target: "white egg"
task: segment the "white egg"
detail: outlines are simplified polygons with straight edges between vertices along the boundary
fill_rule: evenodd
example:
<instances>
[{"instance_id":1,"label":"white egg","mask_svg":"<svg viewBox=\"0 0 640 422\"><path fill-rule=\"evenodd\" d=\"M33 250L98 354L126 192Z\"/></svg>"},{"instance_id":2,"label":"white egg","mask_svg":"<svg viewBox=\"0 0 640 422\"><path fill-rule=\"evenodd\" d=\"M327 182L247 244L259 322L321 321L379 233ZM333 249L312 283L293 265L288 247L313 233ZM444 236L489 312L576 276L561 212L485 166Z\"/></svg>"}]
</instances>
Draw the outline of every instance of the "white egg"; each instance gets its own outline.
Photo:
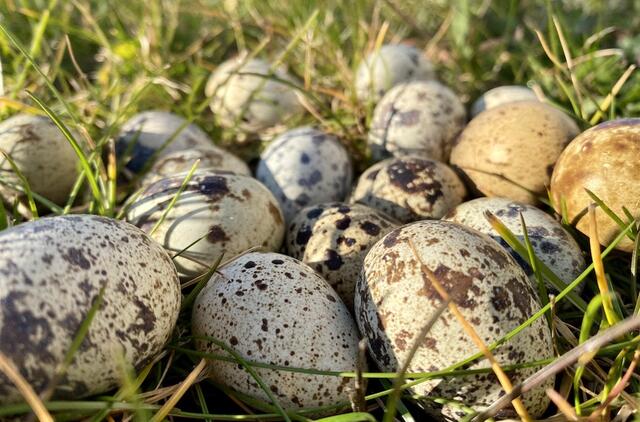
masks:
<instances>
[{"instance_id":1,"label":"white egg","mask_svg":"<svg viewBox=\"0 0 640 422\"><path fill-rule=\"evenodd\" d=\"M499 86L489 90L480 96L473 104L471 108L471 117L474 117L483 111L493 108L506 103L528 100L538 101L538 99L534 91L527 87L515 85L508 85L506 86Z\"/></svg>"}]
</instances>

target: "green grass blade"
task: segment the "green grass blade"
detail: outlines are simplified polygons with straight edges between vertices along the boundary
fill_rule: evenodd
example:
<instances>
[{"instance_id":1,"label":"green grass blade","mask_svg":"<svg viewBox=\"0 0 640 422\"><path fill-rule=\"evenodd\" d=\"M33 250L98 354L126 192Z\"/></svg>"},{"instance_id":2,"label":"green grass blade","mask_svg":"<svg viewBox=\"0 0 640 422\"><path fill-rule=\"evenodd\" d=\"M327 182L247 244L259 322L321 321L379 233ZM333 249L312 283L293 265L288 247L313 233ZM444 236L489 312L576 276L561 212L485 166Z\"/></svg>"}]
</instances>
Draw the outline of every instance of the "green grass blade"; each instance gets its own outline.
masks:
<instances>
[{"instance_id":1,"label":"green grass blade","mask_svg":"<svg viewBox=\"0 0 640 422\"><path fill-rule=\"evenodd\" d=\"M205 273L197 278L202 278L196 285L193 289L183 301L181 306L182 310L189 309L195 300L198 295L202 290L208 283L217 269L224 256L223 252L216 260L213 264Z\"/></svg>"},{"instance_id":2,"label":"green grass blade","mask_svg":"<svg viewBox=\"0 0 640 422\"><path fill-rule=\"evenodd\" d=\"M4 203L0 198L0 231L5 230L8 226L9 222L7 213L4 204Z\"/></svg>"},{"instance_id":3,"label":"green grass blade","mask_svg":"<svg viewBox=\"0 0 640 422\"><path fill-rule=\"evenodd\" d=\"M33 219L38 219L38 212L37 207L34 201L33 194L28 181L13 159L12 159L8 153L0 149L0 152L9 163L13 171L19 179L24 192L27 196L27 200Z\"/></svg>"},{"instance_id":4,"label":"green grass blade","mask_svg":"<svg viewBox=\"0 0 640 422\"><path fill-rule=\"evenodd\" d=\"M328 417L315 420L318 422L376 422L376 420L371 414L362 412L353 412L355 413L350 413Z\"/></svg>"}]
</instances>

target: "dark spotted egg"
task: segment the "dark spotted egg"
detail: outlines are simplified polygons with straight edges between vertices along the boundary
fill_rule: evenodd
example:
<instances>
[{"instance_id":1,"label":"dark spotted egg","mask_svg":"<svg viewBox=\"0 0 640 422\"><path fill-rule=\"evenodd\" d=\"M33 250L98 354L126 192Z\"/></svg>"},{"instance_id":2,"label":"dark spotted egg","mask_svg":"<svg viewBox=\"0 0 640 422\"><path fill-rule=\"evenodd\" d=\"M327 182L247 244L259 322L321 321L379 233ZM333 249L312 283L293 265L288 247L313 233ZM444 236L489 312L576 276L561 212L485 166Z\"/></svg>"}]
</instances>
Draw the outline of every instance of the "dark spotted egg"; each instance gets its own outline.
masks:
<instances>
[{"instance_id":1,"label":"dark spotted egg","mask_svg":"<svg viewBox=\"0 0 640 422\"><path fill-rule=\"evenodd\" d=\"M0 149L11 157L20 171L27 180L32 191L58 204L64 204L68 197L78 176L77 157L71 145L56 125L47 117L24 114L18 114L0 123ZM0 194L9 204L19 195L19 191L9 186L14 186L20 188L22 184L18 175L14 173L11 164L4 156L0 154L0 172L3 182L0 186ZM75 132L73 137L81 144L82 140Z\"/></svg>"},{"instance_id":2,"label":"dark spotted egg","mask_svg":"<svg viewBox=\"0 0 640 422\"><path fill-rule=\"evenodd\" d=\"M525 273L502 247L488 236L456 223L444 221L425 220L397 228L378 241L368 252L356 287L355 314L361 333L367 338L372 358L383 371L394 371L403 364L423 327L443 301L427 271L427 269L447 292L464 317L486 344L494 342L520 325L541 307ZM451 311L445 311L422 340L408 368L408 372L428 372L442 370L478 352L477 348ZM492 374L479 374L426 382L412 388L416 394L459 400L479 412L504 394L501 386ZM494 355L501 365L519 364L553 357L550 331L544 318L539 318L521 333L495 350ZM550 403L544 389L553 387L554 380L552 376L541 386L523 395L523 401L532 417L539 417ZM528 368L508 373L514 385L534 373L537 368ZM452 406L446 406L439 411L439 418L459 419L465 414ZM489 368L488 361L482 360L468 369ZM512 411L507 411L499 417L515 416Z\"/></svg>"},{"instance_id":3,"label":"dark spotted egg","mask_svg":"<svg viewBox=\"0 0 640 422\"><path fill-rule=\"evenodd\" d=\"M151 110L136 114L124 123L116 143L116 153L128 157L127 168L134 172L139 172L147 165L147 161L155 154L160 156L177 151L198 147L212 147L213 143L206 133L194 123L190 123L182 117L170 112L155 110Z\"/></svg>"},{"instance_id":4,"label":"dark spotted egg","mask_svg":"<svg viewBox=\"0 0 640 422\"><path fill-rule=\"evenodd\" d=\"M184 190L155 231L151 233L180 189L186 175L177 175L159 180L146 187L128 210L126 216L127 220L147 232L173 255L185 250L174 260L181 276L189 277L206 271L222 253L226 260L252 247L260 246L270 250L278 250L283 240L285 228L283 217L279 205L269 190L254 178L228 173L204 172L195 173Z\"/></svg>"},{"instance_id":5,"label":"dark spotted egg","mask_svg":"<svg viewBox=\"0 0 640 422\"><path fill-rule=\"evenodd\" d=\"M390 156L416 155L445 162L448 160L454 139L464 127L466 120L466 110L454 92L444 85L435 81L414 81L397 85L386 93L375 109L368 137L369 146L375 160L380 160Z\"/></svg>"},{"instance_id":6,"label":"dark spotted egg","mask_svg":"<svg viewBox=\"0 0 640 422\"><path fill-rule=\"evenodd\" d=\"M227 344L245 359L284 367L311 368L323 371L353 371L356 366L359 340L356 325L346 307L331 286L308 266L290 257L275 253L252 252L241 256L219 269L197 297L192 313L192 329L198 351L216 354L227 354L222 349L202 337L212 337ZM330 405L349 400L349 393L353 387L353 379L300 373L254 367L257 373L282 406L289 409ZM268 397L251 376L238 363L211 359L209 363L210 373L215 380L242 393L269 401Z\"/></svg>"},{"instance_id":7,"label":"dark spotted egg","mask_svg":"<svg viewBox=\"0 0 640 422\"><path fill-rule=\"evenodd\" d=\"M552 217L536 207L502 198L479 198L461 204L451 211L444 219L465 225L493 237L497 241L508 251L525 271L535 285L537 284L536 277L527 261L523 260L501 237L493 228L485 217L485 211L489 211L500 219L502 223L519 238L524 245L524 230L520 218L522 213L527 229L527 234L537 257L546 265L562 280L568 284L581 274L586 266L580 247L570 234Z\"/></svg>"},{"instance_id":8,"label":"dark spotted egg","mask_svg":"<svg viewBox=\"0 0 640 422\"><path fill-rule=\"evenodd\" d=\"M299 210L307 206L325 202L344 200L350 190L352 179L352 165L347 151L335 137L310 127L301 127L286 132L274 140L263 152L256 171L256 177L270 189L281 205L286 221L290 221Z\"/></svg>"},{"instance_id":9,"label":"dark spotted egg","mask_svg":"<svg viewBox=\"0 0 640 422\"><path fill-rule=\"evenodd\" d=\"M107 391L120 385L122 363L139 369L160 352L170 337L178 316L181 299L180 286L174 265L164 249L136 227L118 220L90 215L69 215L42 219L22 224L0 233L0 350L20 371L30 385L39 393L47 389L64 360L80 327L104 287L102 302L83 341L66 373L55 388L55 397L72 400ZM0 404L21 402L22 396L8 379L0 373Z\"/></svg>"},{"instance_id":10,"label":"dark spotted egg","mask_svg":"<svg viewBox=\"0 0 640 422\"><path fill-rule=\"evenodd\" d=\"M365 171L361 176L351 196L351 202L364 204L380 211L403 223L429 218L439 219L451 209L463 201L466 194L466 188L455 172L446 164L433 160L416 157L401 157L388 159L376 164Z\"/></svg>"},{"instance_id":11,"label":"dark spotted egg","mask_svg":"<svg viewBox=\"0 0 640 422\"><path fill-rule=\"evenodd\" d=\"M343 203L326 203L305 208L299 212L288 226L286 247L289 255L304 262L320 273L336 290L347 306L352 310L356 279L361 269L364 258L369 248L380 238L397 226L396 222L372 208L357 204L350 205Z\"/></svg>"},{"instance_id":12,"label":"dark spotted egg","mask_svg":"<svg viewBox=\"0 0 640 422\"><path fill-rule=\"evenodd\" d=\"M425 57L419 49L405 44L388 44L382 46L377 50L369 54L358 67L355 78L356 94L361 101L375 103L390 89L397 84L413 80L426 80L435 79L435 74L432 62Z\"/></svg>"}]
</instances>

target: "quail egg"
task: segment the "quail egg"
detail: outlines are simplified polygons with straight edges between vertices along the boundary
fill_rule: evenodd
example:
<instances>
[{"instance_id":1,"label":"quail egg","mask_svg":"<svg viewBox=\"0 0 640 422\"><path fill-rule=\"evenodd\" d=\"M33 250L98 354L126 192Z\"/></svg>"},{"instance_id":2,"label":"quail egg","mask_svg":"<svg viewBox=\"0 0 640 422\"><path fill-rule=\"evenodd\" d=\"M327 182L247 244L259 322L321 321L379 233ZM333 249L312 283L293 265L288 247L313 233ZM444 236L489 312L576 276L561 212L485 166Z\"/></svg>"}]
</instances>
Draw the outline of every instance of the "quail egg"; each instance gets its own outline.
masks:
<instances>
[{"instance_id":1,"label":"quail egg","mask_svg":"<svg viewBox=\"0 0 640 422\"><path fill-rule=\"evenodd\" d=\"M565 204L569 222L584 212L593 201L585 189L590 190L624 221L628 221L623 207L636 219L640 218L640 119L618 119L600 124L582 133L570 143L560 156L555 167L551 181L551 192L556 210L560 214ZM599 241L606 245L610 244L622 229L599 207L595 210ZM627 252L633 252L633 241L625 237L615 248ZM578 220L577 227L582 233L589 234L589 218L585 215Z\"/></svg>"},{"instance_id":2,"label":"quail egg","mask_svg":"<svg viewBox=\"0 0 640 422\"><path fill-rule=\"evenodd\" d=\"M129 208L126 215L127 220L145 231L173 255L187 249L174 260L181 276L190 277L206 271L222 253L228 259L254 246L261 246L270 250L278 250L283 240L285 228L282 213L274 197L263 185L253 178L229 173L197 172L190 180L166 216L153 231L182 185L186 175L177 175L159 180L146 187Z\"/></svg>"},{"instance_id":3,"label":"quail egg","mask_svg":"<svg viewBox=\"0 0 640 422\"><path fill-rule=\"evenodd\" d=\"M288 226L286 247L288 254L312 267L329 282L349 308L353 307L355 284L367 251L376 241L398 225L391 219L371 208L359 204L350 205L342 203L325 203L305 208L300 211Z\"/></svg>"},{"instance_id":4,"label":"quail egg","mask_svg":"<svg viewBox=\"0 0 640 422\"><path fill-rule=\"evenodd\" d=\"M524 231L520 218L521 213L526 225L528 236L536 256L562 280L567 284L579 276L586 267L585 259L579 246L570 234L553 218L541 210L532 206L516 202L503 198L479 198L474 200L460 204L447 215L444 219L465 225L490 236L500 243L514 258L532 280L533 286L537 284L536 277L527 261L523 260L518 253L511 248L492 227L485 217L485 211L489 211L501 220L504 225L524 244Z\"/></svg>"},{"instance_id":5,"label":"quail egg","mask_svg":"<svg viewBox=\"0 0 640 422\"><path fill-rule=\"evenodd\" d=\"M166 111L151 110L139 113L135 115L123 124L121 131L116 142L116 151L118 155L125 155L128 159L126 166L131 171L138 172L144 168L148 160L161 149L160 156L177 151L198 147L210 147L214 145L212 141L204 131L194 123L190 123L182 117Z\"/></svg>"},{"instance_id":6,"label":"quail egg","mask_svg":"<svg viewBox=\"0 0 640 422\"><path fill-rule=\"evenodd\" d=\"M0 149L10 156L26 179L31 190L58 204L62 204L66 202L76 180L78 176L77 156L69 142L55 124L47 117L23 114L18 114L0 123ZM14 187L23 187L19 177L14 172L10 163L4 156L0 154L0 195L6 200L10 202L19 195ZM73 133L74 138L81 144L81 139L77 134Z\"/></svg>"},{"instance_id":7,"label":"quail egg","mask_svg":"<svg viewBox=\"0 0 640 422\"><path fill-rule=\"evenodd\" d=\"M251 171L245 162L233 154L220 148L211 146L206 148L202 147L177 151L165 155L157 161L143 179L142 185L147 185L156 181L162 178L186 172L190 170L197 159L201 160L196 171L215 171L230 172L241 175L251 176Z\"/></svg>"},{"instance_id":8,"label":"quail egg","mask_svg":"<svg viewBox=\"0 0 640 422\"><path fill-rule=\"evenodd\" d=\"M458 167L464 172L476 189L486 196L495 197L502 197L529 204L536 204L549 183L555 162L564 148L579 131L575 123L562 112L549 105L536 101L520 101L499 106L485 111L472 120L459 137L451 153L451 164Z\"/></svg>"},{"instance_id":9,"label":"quail egg","mask_svg":"<svg viewBox=\"0 0 640 422\"><path fill-rule=\"evenodd\" d=\"M390 89L397 84L413 80L425 80L436 79L432 63L425 57L419 49L408 45L400 44L388 44L382 46L377 50L369 54L358 67L355 78L356 94L361 101L368 102L377 102Z\"/></svg>"},{"instance_id":10,"label":"quail egg","mask_svg":"<svg viewBox=\"0 0 640 422\"><path fill-rule=\"evenodd\" d=\"M378 163L366 170L360 177L351 197L351 202L364 204L380 211L403 223L429 218L438 219L445 215L448 211L463 201L467 193L463 183L453 170L447 165L437 161L418 157L401 157L388 159Z\"/></svg>"},{"instance_id":11,"label":"quail egg","mask_svg":"<svg viewBox=\"0 0 640 422\"><path fill-rule=\"evenodd\" d=\"M270 189L281 205L286 221L290 221L299 210L306 206L324 202L344 200L351 187L353 170L348 152L336 138L312 127L302 127L285 132L274 140L262 153L256 172L256 177Z\"/></svg>"},{"instance_id":12,"label":"quail egg","mask_svg":"<svg viewBox=\"0 0 640 422\"><path fill-rule=\"evenodd\" d=\"M403 364L423 327L443 301L432 280L436 280L448 293L464 318L486 344L492 343L522 324L540 307L528 278L522 269L500 245L489 237L470 228L452 222L424 220L395 229L380 240L369 250L356 286L355 311L358 327L367 340L374 361L383 371L394 371ZM444 369L476 353L477 348L455 316L448 309L437 320L420 344L408 367L408 372L430 372ZM417 395L441 397L462 402L478 411L483 410L504 393L496 378L489 373L428 381L412 388ZM550 332L544 318L539 318L514 338L495 349L493 353L500 365L519 364L554 357ZM539 387L524 394L523 402L532 417L539 417L550 403L544 391L555 384L551 376ZM451 405L440 409L430 409L441 419L445 417L458 420L465 414ZM508 374L514 385L536 372L536 368L524 368ZM489 368L489 362L483 360L472 365L468 369ZM505 410L499 417L517 416L511 410Z\"/></svg>"},{"instance_id":13,"label":"quail egg","mask_svg":"<svg viewBox=\"0 0 640 422\"><path fill-rule=\"evenodd\" d=\"M498 106L503 104L526 100L537 101L538 99L534 91L527 87L515 85L508 85L506 86L499 86L489 90L479 97L473 104L471 108L471 116L472 118L484 111Z\"/></svg>"},{"instance_id":14,"label":"quail egg","mask_svg":"<svg viewBox=\"0 0 640 422\"><path fill-rule=\"evenodd\" d=\"M369 145L374 159L380 160L389 156L416 155L441 161L448 161L453 140L463 128L466 120L466 113L463 105L453 91L437 81L415 81L397 85L386 93L375 109L368 138Z\"/></svg>"},{"instance_id":15,"label":"quail egg","mask_svg":"<svg viewBox=\"0 0 640 422\"><path fill-rule=\"evenodd\" d=\"M159 353L170 338L180 310L181 294L175 267L166 252L142 231L122 221L91 215L67 215L35 220L0 232L0 351L9 358L37 393L42 393L54 379L90 309L104 287L101 305L63 378L58 380L54 397L73 400L107 391L119 385L123 362L138 369ZM10 380L0 373L0 405L21 402L23 397Z\"/></svg>"},{"instance_id":16,"label":"quail egg","mask_svg":"<svg viewBox=\"0 0 640 422\"><path fill-rule=\"evenodd\" d=\"M358 351L358 335L357 328L346 307L332 288L313 270L299 261L281 254L253 252L241 256L219 269L197 297L192 313L192 330L196 339L196 348L201 351L216 354L225 353L221 348L201 338L213 337L227 344L245 359L284 367L311 368L323 371L353 371L356 367ZM285 409L294 409L333 405L349 399L349 392L353 387L353 379L266 369L253 367L257 374ZM249 374L237 363L211 359L209 363L210 373L215 380L240 392L268 401L268 397Z\"/></svg>"},{"instance_id":17,"label":"quail egg","mask_svg":"<svg viewBox=\"0 0 640 422\"><path fill-rule=\"evenodd\" d=\"M229 60L220 65L211 75L205 88L205 94L211 98L210 107L221 125L227 128L237 128L248 133L256 133L282 123L294 115L301 114L304 109L298 99L295 89L290 85L296 82L285 70L280 68L272 69L268 62L258 59L248 59L244 57L238 57Z\"/></svg>"}]
</instances>

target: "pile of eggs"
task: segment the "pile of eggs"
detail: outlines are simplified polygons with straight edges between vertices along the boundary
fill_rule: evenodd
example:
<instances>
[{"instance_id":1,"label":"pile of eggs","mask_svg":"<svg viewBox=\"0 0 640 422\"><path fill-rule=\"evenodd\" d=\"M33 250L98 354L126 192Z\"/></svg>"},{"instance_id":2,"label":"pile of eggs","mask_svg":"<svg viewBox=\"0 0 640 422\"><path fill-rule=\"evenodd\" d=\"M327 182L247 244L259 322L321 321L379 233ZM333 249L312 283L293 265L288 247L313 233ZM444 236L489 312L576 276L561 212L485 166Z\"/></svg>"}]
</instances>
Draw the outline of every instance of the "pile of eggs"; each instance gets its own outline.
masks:
<instances>
[{"instance_id":1,"label":"pile of eggs","mask_svg":"<svg viewBox=\"0 0 640 422\"><path fill-rule=\"evenodd\" d=\"M624 208L639 217L640 181L640 150L640 119L614 120L580 133L575 121L522 86L503 86L488 91L471 106L471 121L455 92L437 80L432 63L413 47L387 44L364 59L356 73L356 97L364 104L375 105L367 140L374 163L358 177L346 147L338 136L308 125L283 131L263 149L254 172L242 159L216 145L200 127L165 111L144 111L124 123L115 147L128 175L138 177L140 190L127 202L124 221L89 215L68 215L37 219L0 232L0 351L15 363L26 380L40 393L55 383L54 397L78 399L117 387L122 359L137 369L157 356L172 336L181 308L181 283L206 272L220 258L223 262L192 304L191 329L198 351L223 355L222 342L250 361L328 371L353 371L358 365L358 340L366 339L372 363L382 371L395 371L406 362L414 343L420 342L408 372L439 371L477 352L476 347L452 313L444 312L423 339L417 334L443 301L434 282L444 287L459 310L488 345L520 325L541 307L531 266L500 237L484 216L490 211L523 242L526 233L538 258L567 284L587 266L579 245L563 226L538 206L549 185L556 212L564 207L570 219L582 214L591 201L583 188L589 188L619 213ZM219 66L205 88L219 125L255 135L300 116L304 110L290 74L259 59L240 56ZM0 123L0 148L12 157L20 178L7 160L0 161L1 197L8 204L20 198L21 177L26 179L35 193L64 206L79 173L75 153L52 122L42 117L19 115ZM291 410L347 402L354 387L353 379L258 368L254 369L280 404ZM484 374L421 383L411 391L425 399L424 410L437 419L459 419L465 415L457 405L437 406L429 397L442 397L482 411L504 393L495 378ZM551 333L543 318L494 351L503 366L553 357ZM271 400L244 369L235 363L211 359L209 363L211 378L249 396ZM63 379L56 380L56 372L81 324L98 301L100 306L84 341ZM544 391L555 383L552 378L522 397L532 417L542 416L549 403ZM620 230L598 209L599 239L607 245ZM0 405L20 401L19 391L0 373ZM536 371L533 367L509 373L514 385ZM617 248L629 252L633 244L626 239ZM469 369L488 368L487 361L477 361ZM576 226L583 233L589 228L583 218ZM515 412L506 409L499 417L513 417ZM184 183L197 159L200 165Z\"/></svg>"}]
</instances>

